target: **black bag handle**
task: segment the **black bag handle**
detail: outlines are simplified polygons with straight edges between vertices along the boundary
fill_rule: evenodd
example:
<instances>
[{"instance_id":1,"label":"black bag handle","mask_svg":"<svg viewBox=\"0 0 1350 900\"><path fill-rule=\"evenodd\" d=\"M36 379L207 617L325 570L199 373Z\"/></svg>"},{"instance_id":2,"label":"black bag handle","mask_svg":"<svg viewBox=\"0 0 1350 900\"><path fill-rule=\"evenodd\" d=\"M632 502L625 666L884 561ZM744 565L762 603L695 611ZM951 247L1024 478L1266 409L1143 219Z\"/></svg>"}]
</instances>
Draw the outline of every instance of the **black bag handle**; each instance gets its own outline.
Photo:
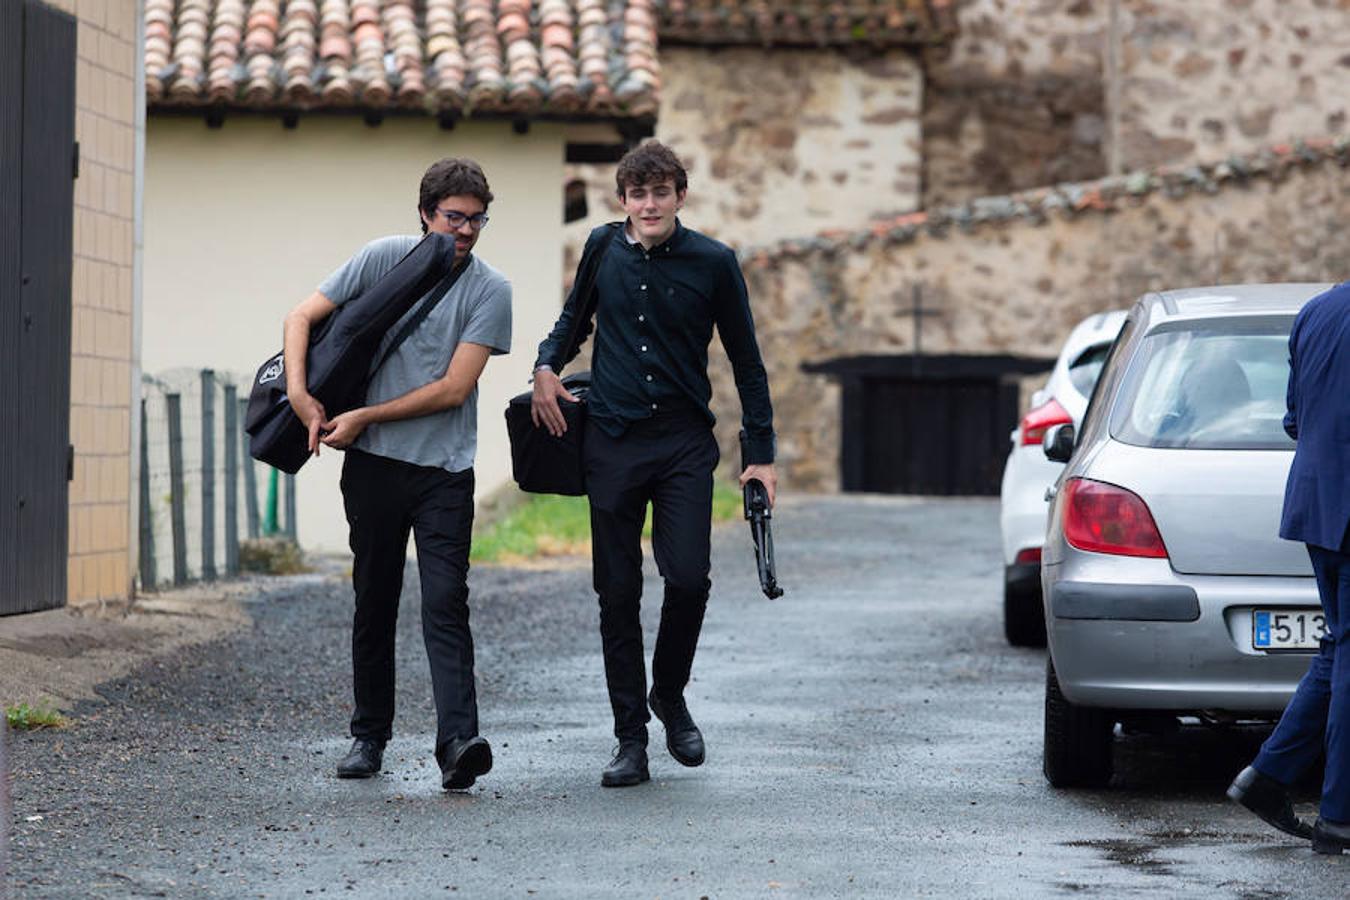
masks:
<instances>
[{"instance_id":1,"label":"black bag handle","mask_svg":"<svg viewBox=\"0 0 1350 900\"><path fill-rule=\"evenodd\" d=\"M375 367L370 370L372 375L382 366L440 302L449 292L472 260L472 254L468 254L460 264L454 266L437 284L411 317L405 323L381 356Z\"/></svg>"},{"instance_id":2,"label":"black bag handle","mask_svg":"<svg viewBox=\"0 0 1350 900\"><path fill-rule=\"evenodd\" d=\"M593 257L593 262L587 270L581 273L582 280L576 295L579 303L578 315L574 317L560 359L560 370L565 367L567 363L580 349L579 332L596 312L597 303L594 293L595 284L603 258L622 227L623 223L616 223L609 227Z\"/></svg>"}]
</instances>

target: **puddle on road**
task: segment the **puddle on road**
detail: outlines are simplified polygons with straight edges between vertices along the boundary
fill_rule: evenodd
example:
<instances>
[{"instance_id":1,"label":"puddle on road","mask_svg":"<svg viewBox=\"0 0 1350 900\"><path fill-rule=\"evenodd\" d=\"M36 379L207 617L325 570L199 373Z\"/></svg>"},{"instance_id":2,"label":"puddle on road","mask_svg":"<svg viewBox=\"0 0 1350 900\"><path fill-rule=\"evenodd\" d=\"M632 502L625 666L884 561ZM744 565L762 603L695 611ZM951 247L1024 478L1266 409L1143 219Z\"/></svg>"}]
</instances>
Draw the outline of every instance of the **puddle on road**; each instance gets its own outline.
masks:
<instances>
[{"instance_id":1,"label":"puddle on road","mask_svg":"<svg viewBox=\"0 0 1350 900\"><path fill-rule=\"evenodd\" d=\"M1184 829L1152 832L1139 838L1091 839L1064 842L1062 846L1095 850L1107 861L1145 875L1171 877L1179 875L1177 866L1184 866L1185 862L1161 859L1159 853L1190 848L1228 846L1245 843L1256 856L1287 858L1290 852L1307 849L1295 845L1263 847L1261 835ZM1287 891L1253 884L1249 882L1231 880L1216 884L1218 888L1234 891L1232 896L1245 900L1281 900L1295 895ZM1059 882L1056 886L1062 891L1073 893L1095 889L1092 885L1074 882Z\"/></svg>"},{"instance_id":2,"label":"puddle on road","mask_svg":"<svg viewBox=\"0 0 1350 900\"><path fill-rule=\"evenodd\" d=\"M1154 855L1165 846L1161 841L1147 839L1091 839L1065 842L1064 846L1093 849L1102 854L1108 861L1140 871L1150 875L1169 876L1176 874L1169 865Z\"/></svg>"}]
</instances>

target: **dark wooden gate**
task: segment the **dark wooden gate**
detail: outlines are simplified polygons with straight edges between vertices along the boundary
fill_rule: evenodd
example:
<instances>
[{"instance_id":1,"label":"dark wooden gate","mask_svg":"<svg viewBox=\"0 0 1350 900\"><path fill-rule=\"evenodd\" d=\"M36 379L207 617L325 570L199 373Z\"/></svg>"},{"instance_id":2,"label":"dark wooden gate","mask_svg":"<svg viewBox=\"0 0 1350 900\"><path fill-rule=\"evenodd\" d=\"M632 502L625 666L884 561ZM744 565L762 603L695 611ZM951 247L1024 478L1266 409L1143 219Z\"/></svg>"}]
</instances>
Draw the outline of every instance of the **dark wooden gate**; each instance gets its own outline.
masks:
<instances>
[{"instance_id":1,"label":"dark wooden gate","mask_svg":"<svg viewBox=\"0 0 1350 900\"><path fill-rule=\"evenodd\" d=\"M837 375L843 386L841 444L841 486L847 491L932 495L993 495L999 493L1003 466L1010 448L1009 435L1018 422L1019 380L1023 374L1050 369L1052 361L1003 356L922 356L918 363L908 357L853 357L805 367L808 371Z\"/></svg>"},{"instance_id":2,"label":"dark wooden gate","mask_svg":"<svg viewBox=\"0 0 1350 900\"><path fill-rule=\"evenodd\" d=\"M73 209L76 31L75 19L34 0L0 1L0 220L0 417L6 435L0 455L0 615L62 606L66 599L68 540L68 487L72 453L69 443L72 237Z\"/></svg>"}]
</instances>

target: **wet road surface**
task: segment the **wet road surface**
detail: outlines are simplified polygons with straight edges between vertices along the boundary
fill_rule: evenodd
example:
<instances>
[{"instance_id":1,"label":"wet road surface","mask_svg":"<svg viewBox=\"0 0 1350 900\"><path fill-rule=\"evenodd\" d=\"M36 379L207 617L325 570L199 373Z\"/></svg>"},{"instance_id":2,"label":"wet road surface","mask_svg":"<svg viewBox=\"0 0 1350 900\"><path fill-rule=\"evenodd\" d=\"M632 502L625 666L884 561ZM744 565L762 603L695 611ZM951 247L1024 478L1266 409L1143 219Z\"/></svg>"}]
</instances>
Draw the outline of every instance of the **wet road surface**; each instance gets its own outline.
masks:
<instances>
[{"instance_id":1,"label":"wet road surface","mask_svg":"<svg viewBox=\"0 0 1350 900\"><path fill-rule=\"evenodd\" d=\"M496 751L496 768L467 794L444 794L431 753L434 728L413 576L407 580L399 634L399 713L382 776L363 782L338 781L330 771L348 744L350 588L338 577L292 580L251 602L254 627L229 639L161 660L100 689L104 701L85 705L73 729L15 736L13 890L15 897L919 897L1194 896L1235 898L1340 897L1350 893L1350 857L1319 857L1226 802L1222 791L1264 736L1258 729L1127 737L1117 742L1117 781L1106 791L1054 791L1040 776L1044 652L1009 649L1002 636L996 503L845 497L785 500L774 523L784 597L771 603L758 592L746 528L738 523L715 532L713 596L687 700L709 744L702 768L684 769L665 753L660 723L652 722L651 784L602 790L598 777L612 746L589 569L519 570L479 566L472 575L481 726ZM661 589L649 569L644 616L649 654Z\"/></svg>"}]
</instances>

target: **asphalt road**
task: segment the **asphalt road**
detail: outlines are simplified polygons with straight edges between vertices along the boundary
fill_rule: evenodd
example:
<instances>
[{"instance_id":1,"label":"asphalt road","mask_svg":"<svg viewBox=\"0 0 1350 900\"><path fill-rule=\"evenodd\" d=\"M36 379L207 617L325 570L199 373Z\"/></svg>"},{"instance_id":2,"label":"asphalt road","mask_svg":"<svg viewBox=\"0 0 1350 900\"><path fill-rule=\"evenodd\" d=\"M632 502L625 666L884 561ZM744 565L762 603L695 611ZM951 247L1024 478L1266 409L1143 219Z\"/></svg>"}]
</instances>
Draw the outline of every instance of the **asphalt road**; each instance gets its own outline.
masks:
<instances>
[{"instance_id":1,"label":"asphalt road","mask_svg":"<svg viewBox=\"0 0 1350 900\"><path fill-rule=\"evenodd\" d=\"M1259 731L1134 736L1118 741L1118 779L1108 791L1052 791L1039 774L1044 653L1010 649L1002 640L996 503L847 497L784 501L774 524L785 596L771 603L758 592L745 528L721 527L715 540L714 593L688 699L708 742L708 762L699 769L683 769L664 753L659 723L653 723L652 782L633 789L601 789L598 777L612 747L589 570L475 569L472 580L482 728L497 752L495 770L466 795L443 794L430 752L434 729L413 578L405 594L399 645L400 711L383 776L364 782L337 781L331 767L347 746L349 587L334 578L288 583L249 603L255 626L231 638L162 660L99 689L104 700L81 707L72 730L19 735L14 743L14 897L780 897L1050 897L1061 896L1341 897L1350 892L1350 857L1321 858L1227 803L1222 791L1262 738ZM660 593L653 569L647 584L649 653Z\"/></svg>"}]
</instances>

